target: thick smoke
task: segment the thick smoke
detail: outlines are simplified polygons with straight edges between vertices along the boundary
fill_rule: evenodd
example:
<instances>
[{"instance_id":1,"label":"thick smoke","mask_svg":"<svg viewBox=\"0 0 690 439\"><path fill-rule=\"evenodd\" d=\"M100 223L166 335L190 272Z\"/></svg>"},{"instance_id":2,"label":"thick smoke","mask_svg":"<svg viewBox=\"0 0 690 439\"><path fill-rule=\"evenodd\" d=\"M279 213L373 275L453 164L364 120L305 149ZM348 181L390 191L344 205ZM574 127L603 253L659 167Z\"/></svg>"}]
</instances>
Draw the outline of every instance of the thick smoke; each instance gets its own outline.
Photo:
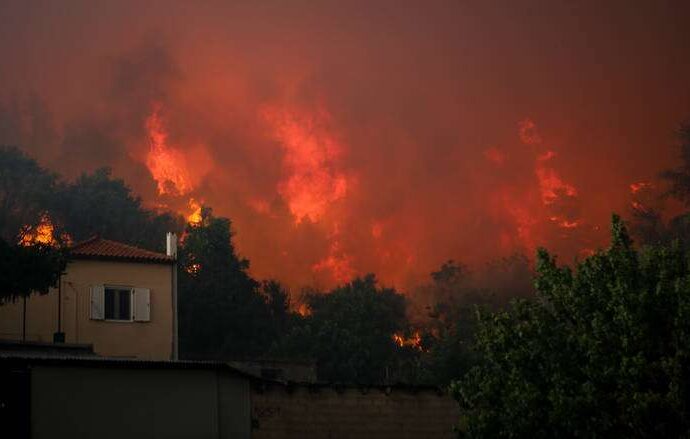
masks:
<instances>
[{"instance_id":1,"label":"thick smoke","mask_svg":"<svg viewBox=\"0 0 690 439\"><path fill-rule=\"evenodd\" d=\"M375 271L385 283L405 287L418 282L448 258L474 265L545 245L567 261L604 245L610 211L625 211L630 201L629 184L650 179L673 159L672 129L690 112L690 65L687 61L687 5L573 5L534 2L530 5L442 2L430 6L417 2L264 2L249 4L170 2L73 2L64 5L53 2L4 2L1 6L0 52L4 66L0 72L0 143L18 144L44 164L70 177L106 165L128 181L150 206L188 213L190 198L233 220L238 246L258 277L276 277L294 286L308 284L327 286L356 274ZM179 172L187 186L169 176Z\"/></svg>"}]
</instances>

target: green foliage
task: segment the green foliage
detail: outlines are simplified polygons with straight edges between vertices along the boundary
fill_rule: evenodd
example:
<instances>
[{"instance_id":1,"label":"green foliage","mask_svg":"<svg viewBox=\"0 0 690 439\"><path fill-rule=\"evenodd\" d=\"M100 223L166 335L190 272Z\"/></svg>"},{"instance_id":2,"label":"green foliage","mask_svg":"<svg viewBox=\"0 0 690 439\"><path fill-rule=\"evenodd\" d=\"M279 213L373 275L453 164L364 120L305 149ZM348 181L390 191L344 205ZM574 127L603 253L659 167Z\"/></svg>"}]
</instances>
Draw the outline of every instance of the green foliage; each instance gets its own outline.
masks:
<instances>
[{"instance_id":1,"label":"green foliage","mask_svg":"<svg viewBox=\"0 0 690 439\"><path fill-rule=\"evenodd\" d=\"M210 359L237 359L250 356L259 357L265 353L285 323L288 303L286 291L276 282L268 282L261 285L248 275L249 261L238 256L232 242L231 225L229 219L214 217L210 209L203 209L201 223L187 226L182 247L178 251L180 268L179 276L180 350L183 358Z\"/></svg>"},{"instance_id":2,"label":"green foliage","mask_svg":"<svg viewBox=\"0 0 690 439\"><path fill-rule=\"evenodd\" d=\"M461 434L469 437L687 437L690 433L688 418L690 333L690 254L679 245L665 246L636 251L620 218L613 216L611 247L578 263L574 270L557 266L555 259L544 250L539 251L537 263L536 299L515 301L507 310L495 313L482 313L476 337L477 365L451 388L462 407Z\"/></svg>"},{"instance_id":3,"label":"green foliage","mask_svg":"<svg viewBox=\"0 0 690 439\"><path fill-rule=\"evenodd\" d=\"M405 297L392 289L378 286L376 278L372 275L356 279L327 293L312 292L306 295L305 299L309 312L280 343L276 350L279 355L316 359L319 379L335 382L360 383L365 384L395 381L399 348L392 339L392 335L407 329Z\"/></svg>"},{"instance_id":4,"label":"green foliage","mask_svg":"<svg viewBox=\"0 0 690 439\"><path fill-rule=\"evenodd\" d=\"M28 296L33 293L47 294L50 288L56 286L60 275L65 270L66 259L63 251L44 244L36 244L29 246L23 246L15 244L10 244L0 238L0 286L0 305L5 302Z\"/></svg>"}]
</instances>

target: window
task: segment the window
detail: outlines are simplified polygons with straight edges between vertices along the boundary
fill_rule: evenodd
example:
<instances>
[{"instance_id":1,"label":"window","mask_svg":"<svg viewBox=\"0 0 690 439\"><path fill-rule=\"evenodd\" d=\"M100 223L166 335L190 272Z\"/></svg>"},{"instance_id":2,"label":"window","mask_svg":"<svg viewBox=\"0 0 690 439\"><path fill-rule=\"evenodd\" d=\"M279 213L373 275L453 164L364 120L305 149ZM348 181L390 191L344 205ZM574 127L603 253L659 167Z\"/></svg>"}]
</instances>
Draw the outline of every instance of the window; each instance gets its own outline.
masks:
<instances>
[{"instance_id":1,"label":"window","mask_svg":"<svg viewBox=\"0 0 690 439\"><path fill-rule=\"evenodd\" d=\"M147 288L119 286L93 285L91 288L91 302L90 319L95 320L135 322L149 322L151 318L151 290Z\"/></svg>"},{"instance_id":2,"label":"window","mask_svg":"<svg viewBox=\"0 0 690 439\"><path fill-rule=\"evenodd\" d=\"M104 316L106 320L118 320L131 321L133 317L132 312L132 288L112 287L105 287L104 296Z\"/></svg>"}]
</instances>

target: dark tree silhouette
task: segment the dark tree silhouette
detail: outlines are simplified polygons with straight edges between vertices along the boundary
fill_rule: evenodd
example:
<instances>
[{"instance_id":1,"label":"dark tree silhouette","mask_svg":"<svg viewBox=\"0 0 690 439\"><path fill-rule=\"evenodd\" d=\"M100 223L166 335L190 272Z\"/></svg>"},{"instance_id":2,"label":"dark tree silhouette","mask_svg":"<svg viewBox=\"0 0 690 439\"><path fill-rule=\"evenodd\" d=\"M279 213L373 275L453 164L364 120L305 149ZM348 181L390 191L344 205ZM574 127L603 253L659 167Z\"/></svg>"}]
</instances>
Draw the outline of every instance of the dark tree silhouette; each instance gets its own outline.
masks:
<instances>
[{"instance_id":1,"label":"dark tree silhouette","mask_svg":"<svg viewBox=\"0 0 690 439\"><path fill-rule=\"evenodd\" d=\"M632 210L631 223L632 233L641 244L648 245L670 244L673 240L677 240L684 246L690 248L690 212L686 211L666 221L663 217L663 208L659 207L655 208L641 205ZM668 184L668 189L663 193L662 198L672 198L684 203L686 207L690 207L690 122L680 125L677 133L679 142L679 165L675 168L664 171L659 176Z\"/></svg>"},{"instance_id":2,"label":"dark tree silhouette","mask_svg":"<svg viewBox=\"0 0 690 439\"><path fill-rule=\"evenodd\" d=\"M263 293L259 290L260 284L248 275L249 261L238 256L233 243L230 219L214 217L210 209L203 208L201 222L188 225L179 254L180 348L182 357L201 359L238 359L251 356L259 357L265 354L277 334L275 320L285 319L282 315L286 310L286 299L284 290L276 282L263 284Z\"/></svg>"},{"instance_id":3,"label":"dark tree silhouette","mask_svg":"<svg viewBox=\"0 0 690 439\"><path fill-rule=\"evenodd\" d=\"M337 382L362 383L380 383L394 380L398 347L394 342L392 335L407 330L406 307L405 297L392 289L378 286L374 274L356 279L327 293L311 292L305 298L309 314L282 340L277 352L284 355L314 359L317 363L319 379Z\"/></svg>"},{"instance_id":4,"label":"dark tree silhouette","mask_svg":"<svg viewBox=\"0 0 690 439\"><path fill-rule=\"evenodd\" d=\"M122 179L113 178L109 168L101 168L90 174L83 174L73 183L66 185L64 189L57 197L59 201L55 208L57 217L64 223L65 228L75 241L86 239L94 235L99 235L105 238L128 243L156 251L164 251L166 232L183 230L184 221L180 216L169 213L157 213L142 207L141 199L133 195L131 190Z\"/></svg>"},{"instance_id":5,"label":"dark tree silhouette","mask_svg":"<svg viewBox=\"0 0 690 439\"><path fill-rule=\"evenodd\" d=\"M22 297L27 297L33 293L46 294L51 288L56 286L60 275L65 270L66 260L63 251L52 246L40 243L28 246L24 246L16 244L10 244L0 238L0 305L5 302L12 301Z\"/></svg>"},{"instance_id":6,"label":"dark tree silhouette","mask_svg":"<svg viewBox=\"0 0 690 439\"><path fill-rule=\"evenodd\" d=\"M55 207L55 194L59 192L61 187L57 175L41 167L31 158L15 147L0 146L0 238L9 243L18 242L22 228L26 226L36 226L40 220L42 215Z\"/></svg>"},{"instance_id":7,"label":"dark tree silhouette","mask_svg":"<svg viewBox=\"0 0 690 439\"><path fill-rule=\"evenodd\" d=\"M661 177L669 183L670 187L666 194L671 196L683 202L686 206L690 207L690 122L681 124L678 130L678 138L680 142L679 148L680 150L680 163L677 168L668 170L662 172Z\"/></svg>"}]
</instances>

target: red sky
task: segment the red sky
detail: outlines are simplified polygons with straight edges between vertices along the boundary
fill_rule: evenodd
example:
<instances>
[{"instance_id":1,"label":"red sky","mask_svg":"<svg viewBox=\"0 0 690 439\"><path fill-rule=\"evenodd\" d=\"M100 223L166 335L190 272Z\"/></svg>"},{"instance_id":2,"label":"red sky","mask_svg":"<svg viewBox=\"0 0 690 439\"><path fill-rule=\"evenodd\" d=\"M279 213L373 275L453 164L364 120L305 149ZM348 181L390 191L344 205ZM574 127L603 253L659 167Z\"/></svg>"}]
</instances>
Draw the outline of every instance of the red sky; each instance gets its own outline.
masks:
<instances>
[{"instance_id":1,"label":"red sky","mask_svg":"<svg viewBox=\"0 0 690 439\"><path fill-rule=\"evenodd\" d=\"M293 285L330 284L356 274L375 272L388 284L411 285L450 258L476 265L519 250L532 254L535 246L546 245L567 260L604 244L610 212L629 213L631 182L654 182L659 171L673 164L676 155L674 129L690 116L690 3L681 1L617 2L445 2L389 1L366 2L266 1L260 2L2 1L0 5L0 143L20 145L44 164L68 176L110 165L151 206L166 206L187 213L190 197L213 207L216 213L232 218L238 246L258 277L276 277Z\"/></svg>"}]
</instances>

